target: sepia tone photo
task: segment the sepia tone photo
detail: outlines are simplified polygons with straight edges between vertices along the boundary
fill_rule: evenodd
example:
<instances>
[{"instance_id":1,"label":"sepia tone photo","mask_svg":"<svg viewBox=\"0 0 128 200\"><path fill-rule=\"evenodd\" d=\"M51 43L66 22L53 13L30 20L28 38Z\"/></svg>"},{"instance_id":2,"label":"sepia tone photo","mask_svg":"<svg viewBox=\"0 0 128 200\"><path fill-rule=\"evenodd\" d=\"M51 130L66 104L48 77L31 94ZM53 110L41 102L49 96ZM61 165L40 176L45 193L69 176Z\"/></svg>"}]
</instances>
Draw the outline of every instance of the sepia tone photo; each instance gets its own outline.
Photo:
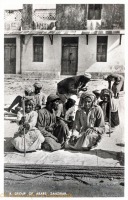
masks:
<instances>
[{"instance_id":1,"label":"sepia tone photo","mask_svg":"<svg viewBox=\"0 0 128 200\"><path fill-rule=\"evenodd\" d=\"M125 110L124 102L125 94L124 86L125 80L125 4L97 4L17 4L12 6L6 5L4 12L4 197L124 197L124 169L125 165L124 160L124 149L125 145L124 138L124 124L125 118L124 114Z\"/></svg>"}]
</instances>

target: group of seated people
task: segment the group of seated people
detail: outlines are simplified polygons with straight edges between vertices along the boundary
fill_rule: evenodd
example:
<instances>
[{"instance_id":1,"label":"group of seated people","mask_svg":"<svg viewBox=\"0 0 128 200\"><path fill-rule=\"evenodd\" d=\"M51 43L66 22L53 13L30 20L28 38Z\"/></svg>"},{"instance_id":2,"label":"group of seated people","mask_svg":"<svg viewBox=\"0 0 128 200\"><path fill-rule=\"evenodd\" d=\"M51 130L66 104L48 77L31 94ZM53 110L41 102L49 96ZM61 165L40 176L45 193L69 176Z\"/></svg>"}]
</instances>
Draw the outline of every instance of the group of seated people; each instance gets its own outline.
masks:
<instances>
[{"instance_id":1,"label":"group of seated people","mask_svg":"<svg viewBox=\"0 0 128 200\"><path fill-rule=\"evenodd\" d=\"M101 90L89 91L86 86L87 82L89 82L91 78L90 74L85 73L86 80L83 85L81 82L76 86L76 82L74 80L74 86L72 81L70 93L66 94L59 94L58 89L56 94L50 94L46 99L45 95L41 92L42 86L40 83L36 82L34 85L35 90L34 91L29 87L25 88L25 97L18 96L10 106L6 111L10 111L14 105L18 104L18 105L13 112L17 113L17 122L19 126L18 132L14 134L14 136L11 141L14 147L20 152L24 152L24 139L26 152L34 151L38 149L42 149L48 151L55 151L63 148L68 149L88 151L93 148L98 144L101 139L103 134L111 132L111 128L119 125L118 105L115 100L112 90L106 88ZM78 84L78 78L81 76L76 76ZM23 102L25 105L25 111L24 109ZM70 81L68 77L68 79L68 84ZM24 130L25 132L25 138L24 135ZM65 89L67 86L65 84ZM65 97L65 99L60 97Z\"/></svg>"}]
</instances>

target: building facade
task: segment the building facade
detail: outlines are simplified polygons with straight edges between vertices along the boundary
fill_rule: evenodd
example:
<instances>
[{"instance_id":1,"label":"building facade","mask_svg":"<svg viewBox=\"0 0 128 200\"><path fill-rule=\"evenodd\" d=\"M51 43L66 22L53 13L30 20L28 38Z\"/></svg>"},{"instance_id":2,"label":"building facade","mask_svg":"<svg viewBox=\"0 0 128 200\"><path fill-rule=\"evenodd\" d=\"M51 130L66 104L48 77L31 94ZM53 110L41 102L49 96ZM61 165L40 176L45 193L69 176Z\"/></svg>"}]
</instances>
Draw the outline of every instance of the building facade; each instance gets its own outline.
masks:
<instances>
[{"instance_id":1,"label":"building facade","mask_svg":"<svg viewBox=\"0 0 128 200\"><path fill-rule=\"evenodd\" d=\"M32 74L54 74L55 76L66 75L74 75L83 73L85 71L93 73L108 73L113 72L124 73L125 61L125 54L124 49L125 39L124 16L124 5L120 4L71 4L61 4L56 5L56 9L35 9L34 11L32 4L25 4L21 10L12 10L14 11L5 10L5 28L4 51L4 66L5 74L23 74L27 73Z\"/></svg>"}]
</instances>

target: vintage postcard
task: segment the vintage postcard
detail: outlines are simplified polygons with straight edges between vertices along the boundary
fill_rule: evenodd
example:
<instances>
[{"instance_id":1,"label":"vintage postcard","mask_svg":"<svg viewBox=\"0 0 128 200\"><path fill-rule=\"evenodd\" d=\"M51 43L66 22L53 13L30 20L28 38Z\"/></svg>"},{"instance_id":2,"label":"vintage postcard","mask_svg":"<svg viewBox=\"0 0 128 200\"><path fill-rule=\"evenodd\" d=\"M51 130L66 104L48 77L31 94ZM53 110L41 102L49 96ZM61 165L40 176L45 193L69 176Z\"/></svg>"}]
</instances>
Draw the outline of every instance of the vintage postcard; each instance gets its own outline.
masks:
<instances>
[{"instance_id":1,"label":"vintage postcard","mask_svg":"<svg viewBox=\"0 0 128 200\"><path fill-rule=\"evenodd\" d=\"M0 195L4 197L49 197L53 198L60 197L125 197L125 166L125 153L126 139L125 134L126 102L126 61L126 34L127 30L126 19L126 11L127 5L125 1L73 1L36 1L27 2L29 1L9 2L5 1L1 5L2 24L3 30L2 39L3 49L2 53L3 63L1 67L3 68L1 79L3 83L4 92L2 91L4 96L2 118L4 114L3 126L4 132L1 148L4 147L3 158L3 172L1 176L3 178L3 191Z\"/></svg>"}]
</instances>

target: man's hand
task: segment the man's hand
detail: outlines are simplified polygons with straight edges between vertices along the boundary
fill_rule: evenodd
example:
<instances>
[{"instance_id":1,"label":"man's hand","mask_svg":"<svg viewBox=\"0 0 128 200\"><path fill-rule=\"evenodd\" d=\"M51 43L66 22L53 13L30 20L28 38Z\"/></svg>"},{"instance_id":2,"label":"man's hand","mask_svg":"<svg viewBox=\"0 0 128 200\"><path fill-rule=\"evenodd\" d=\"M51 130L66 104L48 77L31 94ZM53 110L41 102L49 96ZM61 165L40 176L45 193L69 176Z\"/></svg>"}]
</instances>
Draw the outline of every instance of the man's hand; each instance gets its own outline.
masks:
<instances>
[{"instance_id":1,"label":"man's hand","mask_svg":"<svg viewBox=\"0 0 128 200\"><path fill-rule=\"evenodd\" d=\"M96 132L97 132L97 127L90 127L86 130L90 132L89 133L91 132L92 134L92 130Z\"/></svg>"},{"instance_id":2,"label":"man's hand","mask_svg":"<svg viewBox=\"0 0 128 200\"><path fill-rule=\"evenodd\" d=\"M25 122L26 117L24 115L19 122L20 125L23 125Z\"/></svg>"},{"instance_id":3,"label":"man's hand","mask_svg":"<svg viewBox=\"0 0 128 200\"><path fill-rule=\"evenodd\" d=\"M87 87L83 87L85 88L81 88L81 91L87 91Z\"/></svg>"},{"instance_id":4,"label":"man's hand","mask_svg":"<svg viewBox=\"0 0 128 200\"><path fill-rule=\"evenodd\" d=\"M45 130L49 132L53 132L53 127L46 127Z\"/></svg>"},{"instance_id":5,"label":"man's hand","mask_svg":"<svg viewBox=\"0 0 128 200\"><path fill-rule=\"evenodd\" d=\"M41 106L37 104L35 108L35 110L40 110L41 108Z\"/></svg>"},{"instance_id":6,"label":"man's hand","mask_svg":"<svg viewBox=\"0 0 128 200\"><path fill-rule=\"evenodd\" d=\"M19 107L18 105L15 109L16 113L18 113L21 109L20 105Z\"/></svg>"},{"instance_id":7,"label":"man's hand","mask_svg":"<svg viewBox=\"0 0 128 200\"><path fill-rule=\"evenodd\" d=\"M54 136L52 134L52 138L57 142L58 142L58 139Z\"/></svg>"},{"instance_id":8,"label":"man's hand","mask_svg":"<svg viewBox=\"0 0 128 200\"><path fill-rule=\"evenodd\" d=\"M27 129L28 131L30 128L30 127L29 123L24 123L23 127Z\"/></svg>"}]
</instances>

